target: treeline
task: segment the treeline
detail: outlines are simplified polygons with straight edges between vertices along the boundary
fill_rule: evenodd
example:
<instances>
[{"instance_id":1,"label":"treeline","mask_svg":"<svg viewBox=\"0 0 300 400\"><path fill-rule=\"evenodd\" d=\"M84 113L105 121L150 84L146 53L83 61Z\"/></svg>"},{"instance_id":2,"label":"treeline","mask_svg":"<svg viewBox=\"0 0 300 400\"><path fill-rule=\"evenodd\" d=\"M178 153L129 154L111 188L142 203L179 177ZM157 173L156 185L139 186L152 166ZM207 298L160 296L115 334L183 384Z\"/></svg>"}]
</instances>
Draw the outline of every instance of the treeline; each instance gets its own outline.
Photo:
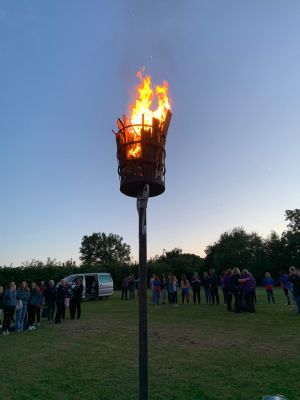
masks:
<instances>
[{"instance_id":1,"label":"treeline","mask_svg":"<svg viewBox=\"0 0 300 400\"><path fill-rule=\"evenodd\" d=\"M287 230L280 235L274 232L266 239L255 233L248 233L242 228L235 228L230 231L223 233L217 241L205 249L206 257L202 258L194 254L185 254L178 247L148 260L148 275L155 273L159 275L173 273L178 277L184 273L190 278L195 271L201 274L213 267L218 274L229 268L237 267L241 269L246 268L253 273L259 283L265 272L270 272L276 280L281 270L286 272L291 265L300 267L300 209L286 211ZM116 288L120 288L124 277L133 274L138 277L138 265L130 261L130 246L123 242L123 238L117 235L101 233L93 233L92 235L83 237L80 250L80 258L81 262L79 266L72 260L62 263L49 258L45 263L35 260L24 263L18 267L4 266L0 268L0 285L6 285L13 280L18 284L24 280L28 282L43 280L47 282L51 279L57 281L66 276L77 273L90 272L111 272Z\"/></svg>"},{"instance_id":2,"label":"treeline","mask_svg":"<svg viewBox=\"0 0 300 400\"><path fill-rule=\"evenodd\" d=\"M275 279L279 275L281 271L287 271L290 266L300 266L300 209L285 211L285 220L288 222L286 231L279 235L275 232L271 232L268 238L264 239L258 233L248 233L242 228L236 228L228 232L223 233L217 241L206 248L205 267L212 267L219 273L228 268L237 267L241 269L245 268L252 272L257 279L261 278L266 271L270 272Z\"/></svg>"}]
</instances>

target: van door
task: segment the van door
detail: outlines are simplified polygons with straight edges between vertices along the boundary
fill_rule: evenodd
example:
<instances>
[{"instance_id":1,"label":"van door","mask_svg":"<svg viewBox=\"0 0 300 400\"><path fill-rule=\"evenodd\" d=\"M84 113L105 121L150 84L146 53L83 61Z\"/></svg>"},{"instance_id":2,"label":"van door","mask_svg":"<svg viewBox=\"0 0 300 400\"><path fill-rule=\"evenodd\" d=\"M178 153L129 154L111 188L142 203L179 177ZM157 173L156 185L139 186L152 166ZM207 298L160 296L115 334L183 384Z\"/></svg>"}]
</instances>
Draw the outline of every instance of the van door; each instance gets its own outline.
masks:
<instances>
[{"instance_id":1,"label":"van door","mask_svg":"<svg viewBox=\"0 0 300 400\"><path fill-rule=\"evenodd\" d=\"M110 274L100 274L98 275L99 281L99 296L103 297L104 296L111 296L113 292L113 285L112 278Z\"/></svg>"},{"instance_id":2,"label":"van door","mask_svg":"<svg viewBox=\"0 0 300 400\"><path fill-rule=\"evenodd\" d=\"M94 275L85 275L85 298L88 299L96 298L98 297L99 287L98 277L97 274L92 274Z\"/></svg>"}]
</instances>

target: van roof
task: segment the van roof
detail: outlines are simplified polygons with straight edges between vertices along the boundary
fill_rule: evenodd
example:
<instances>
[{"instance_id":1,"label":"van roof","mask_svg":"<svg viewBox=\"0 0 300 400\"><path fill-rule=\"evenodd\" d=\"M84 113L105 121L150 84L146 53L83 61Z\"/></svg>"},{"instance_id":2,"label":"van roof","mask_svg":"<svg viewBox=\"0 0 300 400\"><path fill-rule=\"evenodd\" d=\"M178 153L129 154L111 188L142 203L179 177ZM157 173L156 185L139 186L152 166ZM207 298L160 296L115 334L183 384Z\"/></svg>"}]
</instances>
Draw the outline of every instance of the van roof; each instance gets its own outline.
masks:
<instances>
[{"instance_id":1,"label":"van roof","mask_svg":"<svg viewBox=\"0 0 300 400\"><path fill-rule=\"evenodd\" d=\"M106 272L98 273L100 272L84 273L84 272L82 273L72 274L66 277L72 277L86 275L90 276L95 275L111 275L110 273Z\"/></svg>"}]
</instances>

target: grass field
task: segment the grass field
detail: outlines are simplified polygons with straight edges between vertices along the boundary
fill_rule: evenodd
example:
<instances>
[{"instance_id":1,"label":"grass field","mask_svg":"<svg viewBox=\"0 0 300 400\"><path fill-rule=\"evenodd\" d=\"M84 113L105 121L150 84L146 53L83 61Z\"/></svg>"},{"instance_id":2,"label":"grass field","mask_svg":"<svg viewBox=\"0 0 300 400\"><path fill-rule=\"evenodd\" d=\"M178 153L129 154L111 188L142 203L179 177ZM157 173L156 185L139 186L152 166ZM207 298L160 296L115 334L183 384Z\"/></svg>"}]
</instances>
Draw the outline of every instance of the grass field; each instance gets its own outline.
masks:
<instances>
[{"instance_id":1,"label":"grass field","mask_svg":"<svg viewBox=\"0 0 300 400\"><path fill-rule=\"evenodd\" d=\"M167 305L149 306L149 387L150 399L223 400L259 400L265 394L283 393L289 400L300 400L300 316L286 307L282 291L278 288L275 292L277 304L268 306L263 289L258 291L257 314L236 314L226 312L224 306L193 305L174 307ZM131 400L138 398L138 337L137 300L124 302L120 301L120 295L117 291L108 301L84 302L82 320L76 321L66 320L58 326L43 320L39 330L0 338L0 399L24 400L31 399L54 400L101 399Z\"/></svg>"}]
</instances>

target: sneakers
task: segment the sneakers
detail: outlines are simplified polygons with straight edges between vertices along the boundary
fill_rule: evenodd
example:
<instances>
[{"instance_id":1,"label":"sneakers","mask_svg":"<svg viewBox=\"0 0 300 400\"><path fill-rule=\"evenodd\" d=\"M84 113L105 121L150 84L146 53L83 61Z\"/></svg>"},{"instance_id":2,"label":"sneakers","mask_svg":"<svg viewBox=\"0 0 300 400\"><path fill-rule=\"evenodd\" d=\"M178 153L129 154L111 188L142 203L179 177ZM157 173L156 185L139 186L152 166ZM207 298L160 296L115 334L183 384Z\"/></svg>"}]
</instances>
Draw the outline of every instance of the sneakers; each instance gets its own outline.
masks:
<instances>
[{"instance_id":1,"label":"sneakers","mask_svg":"<svg viewBox=\"0 0 300 400\"><path fill-rule=\"evenodd\" d=\"M4 331L3 332L3 336L6 336L10 334L8 330Z\"/></svg>"},{"instance_id":2,"label":"sneakers","mask_svg":"<svg viewBox=\"0 0 300 400\"><path fill-rule=\"evenodd\" d=\"M36 328L33 324L33 326L29 326L28 329L30 331L36 330Z\"/></svg>"}]
</instances>

